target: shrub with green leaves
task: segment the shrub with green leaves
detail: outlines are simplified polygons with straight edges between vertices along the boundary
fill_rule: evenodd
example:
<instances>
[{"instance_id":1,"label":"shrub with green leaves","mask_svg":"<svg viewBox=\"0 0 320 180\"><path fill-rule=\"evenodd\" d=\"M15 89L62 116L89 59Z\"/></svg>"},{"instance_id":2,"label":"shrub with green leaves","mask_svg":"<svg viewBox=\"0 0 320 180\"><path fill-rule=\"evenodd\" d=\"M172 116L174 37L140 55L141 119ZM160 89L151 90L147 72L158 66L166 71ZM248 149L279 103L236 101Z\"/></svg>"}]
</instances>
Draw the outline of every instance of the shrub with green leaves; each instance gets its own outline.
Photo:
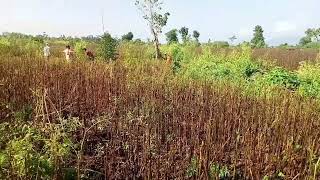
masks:
<instances>
[{"instance_id":1,"label":"shrub with green leaves","mask_svg":"<svg viewBox=\"0 0 320 180\"><path fill-rule=\"evenodd\" d=\"M67 127L66 124L62 122L59 124L51 124L46 130L41 130L33 125L32 123L25 123L19 119L19 123L0 123L0 168L0 179L3 177L18 177L22 179L52 179L53 175L56 174L61 165L57 164L60 160L66 160L71 154L74 145L69 137L72 130L69 123ZM72 119L67 122L75 122Z\"/></svg>"},{"instance_id":2,"label":"shrub with green leaves","mask_svg":"<svg viewBox=\"0 0 320 180\"><path fill-rule=\"evenodd\" d=\"M75 51L78 58L83 59L85 58L85 55L84 48L87 48L88 44L86 41L81 40L81 41L76 42L75 45Z\"/></svg>"},{"instance_id":3,"label":"shrub with green leaves","mask_svg":"<svg viewBox=\"0 0 320 180\"><path fill-rule=\"evenodd\" d=\"M242 83L247 80L248 80L252 77L257 73L261 72L262 70L261 64L252 60L250 56L251 50L245 48L239 52L240 51L235 51L226 55L222 53L212 53L209 47L203 50L203 54L198 58L192 61L186 65L182 73L183 76L189 78L197 80L214 81L226 80L231 82Z\"/></svg>"},{"instance_id":4,"label":"shrub with green leaves","mask_svg":"<svg viewBox=\"0 0 320 180\"><path fill-rule=\"evenodd\" d=\"M195 177L198 175L198 170L199 162L197 158L198 157L192 157L191 161L186 173L187 173L186 175L188 178Z\"/></svg>"},{"instance_id":5,"label":"shrub with green leaves","mask_svg":"<svg viewBox=\"0 0 320 180\"><path fill-rule=\"evenodd\" d=\"M116 56L117 49L118 43L117 39L113 38L109 33L105 33L101 38L101 40L99 44L98 53L101 58L105 61L109 61L115 58Z\"/></svg>"},{"instance_id":6,"label":"shrub with green leaves","mask_svg":"<svg viewBox=\"0 0 320 180\"><path fill-rule=\"evenodd\" d=\"M296 90L300 85L300 81L296 73L289 71L283 68L277 67L275 68L270 70L270 71L263 75L262 79L265 83L267 85L277 86L286 88L290 90Z\"/></svg>"},{"instance_id":7,"label":"shrub with green leaves","mask_svg":"<svg viewBox=\"0 0 320 180\"><path fill-rule=\"evenodd\" d=\"M164 52L172 57L173 63L172 68L175 73L179 71L182 65L181 65L184 59L184 52L182 48L179 44L175 43L172 43L164 48Z\"/></svg>"},{"instance_id":8,"label":"shrub with green leaves","mask_svg":"<svg viewBox=\"0 0 320 180\"><path fill-rule=\"evenodd\" d=\"M213 163L210 165L209 174L210 179L214 180L215 179L219 179L221 180L231 178L231 175L229 170L227 166L222 166L218 164L214 163Z\"/></svg>"},{"instance_id":9,"label":"shrub with green leaves","mask_svg":"<svg viewBox=\"0 0 320 180\"><path fill-rule=\"evenodd\" d=\"M304 63L298 70L297 72L297 76L298 76L301 82L301 84L298 90L301 95L310 97L319 98L320 98L320 78L319 80L320 74L320 64L311 65L311 64Z\"/></svg>"}]
</instances>

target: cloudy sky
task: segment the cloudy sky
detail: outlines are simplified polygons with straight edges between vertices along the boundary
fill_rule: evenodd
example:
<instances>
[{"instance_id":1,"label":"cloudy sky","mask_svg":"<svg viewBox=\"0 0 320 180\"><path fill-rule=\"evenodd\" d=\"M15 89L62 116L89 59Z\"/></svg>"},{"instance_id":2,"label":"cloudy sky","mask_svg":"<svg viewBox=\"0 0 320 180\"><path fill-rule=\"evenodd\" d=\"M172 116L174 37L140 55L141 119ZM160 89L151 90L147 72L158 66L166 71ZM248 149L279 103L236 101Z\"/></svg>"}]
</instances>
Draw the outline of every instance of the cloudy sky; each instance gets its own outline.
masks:
<instances>
[{"instance_id":1,"label":"cloudy sky","mask_svg":"<svg viewBox=\"0 0 320 180\"><path fill-rule=\"evenodd\" d=\"M297 43L308 27L320 27L320 21L319 0L164 0L166 10L171 13L168 25L163 32L168 31L173 28L179 28L186 25L191 30L198 30L201 34L201 41L205 42L209 39L214 40L226 40L234 34L238 37L238 42L245 40L249 41L252 37L253 29L255 25L261 25L265 31L265 36L269 44L277 44L287 42L293 44ZM40 34L45 31L51 36L59 36L63 34L75 36L91 35L98 35L102 33L102 26L101 17L104 13L104 19L105 29L114 35L119 36L130 31L134 33L136 38L140 38L145 39L150 36L147 26L134 4L135 0L0 0L0 32L19 32L31 34Z\"/></svg>"}]
</instances>

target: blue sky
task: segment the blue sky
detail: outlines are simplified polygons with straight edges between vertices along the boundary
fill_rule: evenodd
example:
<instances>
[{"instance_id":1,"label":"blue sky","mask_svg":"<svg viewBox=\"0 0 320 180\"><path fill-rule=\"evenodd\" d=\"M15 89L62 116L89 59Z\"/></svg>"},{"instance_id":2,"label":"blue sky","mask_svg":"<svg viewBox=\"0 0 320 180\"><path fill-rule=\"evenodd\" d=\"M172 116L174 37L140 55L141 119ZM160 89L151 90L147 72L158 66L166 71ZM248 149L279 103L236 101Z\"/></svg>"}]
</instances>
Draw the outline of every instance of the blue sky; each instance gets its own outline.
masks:
<instances>
[{"instance_id":1,"label":"blue sky","mask_svg":"<svg viewBox=\"0 0 320 180\"><path fill-rule=\"evenodd\" d=\"M209 38L212 40L226 40L234 34L238 37L238 42L245 40L249 41L252 36L254 26L258 24L264 27L266 40L270 44L277 44L282 42L297 43L308 27L320 27L320 21L319 0L164 0L165 6L164 8L171 13L169 20L168 25L163 31L166 32L173 28L179 28L186 25L191 30L198 30L201 34L201 41L206 42ZM103 11L104 19L105 29L114 35L119 37L129 31L133 32L136 38L147 39L150 35L149 30L140 13L134 5L135 0L0 0L0 32L10 31L11 32L19 32L31 34L38 34L45 32L52 36L58 36L63 34L75 36L90 35L90 34L97 35L102 34L101 15Z\"/></svg>"}]
</instances>

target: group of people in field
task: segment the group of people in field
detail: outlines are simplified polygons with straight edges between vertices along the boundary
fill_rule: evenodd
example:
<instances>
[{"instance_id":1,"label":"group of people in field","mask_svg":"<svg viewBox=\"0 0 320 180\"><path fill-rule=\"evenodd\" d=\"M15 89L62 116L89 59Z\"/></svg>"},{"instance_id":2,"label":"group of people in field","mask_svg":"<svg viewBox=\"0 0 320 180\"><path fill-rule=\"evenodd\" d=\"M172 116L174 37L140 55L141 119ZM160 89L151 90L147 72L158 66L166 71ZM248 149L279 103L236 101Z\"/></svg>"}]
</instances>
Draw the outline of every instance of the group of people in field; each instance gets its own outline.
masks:
<instances>
[{"instance_id":1,"label":"group of people in field","mask_svg":"<svg viewBox=\"0 0 320 180\"><path fill-rule=\"evenodd\" d=\"M67 45L65 49L62 52L64 53L66 61L71 61L74 56L75 53L74 50L71 49L70 45ZM83 51L86 58L93 61L95 58L95 57L92 51L88 50L87 48L83 48ZM50 47L48 43L47 42L43 50L44 56L48 61L51 55L50 48Z\"/></svg>"}]
</instances>

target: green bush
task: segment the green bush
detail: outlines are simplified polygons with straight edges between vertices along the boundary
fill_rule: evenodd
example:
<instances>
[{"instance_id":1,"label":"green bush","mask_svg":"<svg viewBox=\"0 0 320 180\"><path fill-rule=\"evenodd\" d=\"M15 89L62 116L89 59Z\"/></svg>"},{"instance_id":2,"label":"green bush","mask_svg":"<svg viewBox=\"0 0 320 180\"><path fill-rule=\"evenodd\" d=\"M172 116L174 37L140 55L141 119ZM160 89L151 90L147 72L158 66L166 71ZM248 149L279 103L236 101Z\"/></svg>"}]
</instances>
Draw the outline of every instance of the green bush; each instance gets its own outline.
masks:
<instances>
[{"instance_id":1,"label":"green bush","mask_svg":"<svg viewBox=\"0 0 320 180\"><path fill-rule=\"evenodd\" d=\"M175 73L177 73L180 69L182 65L181 65L183 61L185 56L182 46L176 43L171 43L171 44L163 48L163 50L164 52L172 57L173 63L172 68Z\"/></svg>"},{"instance_id":2,"label":"green bush","mask_svg":"<svg viewBox=\"0 0 320 180\"><path fill-rule=\"evenodd\" d=\"M307 44L303 46L303 48L318 49L320 49L320 43L318 42L309 42L311 43L307 43Z\"/></svg>"},{"instance_id":3,"label":"green bush","mask_svg":"<svg viewBox=\"0 0 320 180\"><path fill-rule=\"evenodd\" d=\"M84 48L87 48L88 44L86 41L80 40L82 41L79 41L75 43L75 52L78 58L83 59L87 56L85 56Z\"/></svg>"},{"instance_id":4,"label":"green bush","mask_svg":"<svg viewBox=\"0 0 320 180\"><path fill-rule=\"evenodd\" d=\"M34 124L18 121L20 123L0 123L0 167L1 165L0 174L0 179L8 176L8 172L13 175L22 179L35 179L36 177L39 179L52 179L53 176L59 168L58 161L67 159L71 154L73 144L69 137L71 133L69 126L62 122L59 124L51 124L46 130L41 130L37 127L33 127ZM73 120L68 120L68 125L74 122Z\"/></svg>"},{"instance_id":5,"label":"green bush","mask_svg":"<svg viewBox=\"0 0 320 180\"><path fill-rule=\"evenodd\" d=\"M99 44L98 53L98 54L104 61L108 61L113 60L116 56L117 49L118 43L119 42L108 33L105 33L101 38L101 40Z\"/></svg>"},{"instance_id":6,"label":"green bush","mask_svg":"<svg viewBox=\"0 0 320 180\"><path fill-rule=\"evenodd\" d=\"M240 51L235 51L226 55L222 53L215 53L211 52L210 47L206 47L208 48L203 49L203 54L199 57L187 64L184 69L182 73L184 77L186 77L198 80L209 80L213 81L218 80L226 80L238 83L241 83L248 80L256 74L262 71L262 65L257 62L251 61L251 49L244 48Z\"/></svg>"},{"instance_id":7,"label":"green bush","mask_svg":"<svg viewBox=\"0 0 320 180\"><path fill-rule=\"evenodd\" d=\"M277 67L264 74L262 78L262 79L265 83L267 85L277 86L286 88L290 90L296 90L300 85L300 81L296 73L292 72L289 71L283 68Z\"/></svg>"},{"instance_id":8,"label":"green bush","mask_svg":"<svg viewBox=\"0 0 320 180\"><path fill-rule=\"evenodd\" d=\"M312 64L304 64L298 69L297 74L298 76L301 81L301 84L299 88L299 93L302 95L310 97L320 98L320 78L319 80L320 74L320 64L310 65Z\"/></svg>"}]
</instances>

